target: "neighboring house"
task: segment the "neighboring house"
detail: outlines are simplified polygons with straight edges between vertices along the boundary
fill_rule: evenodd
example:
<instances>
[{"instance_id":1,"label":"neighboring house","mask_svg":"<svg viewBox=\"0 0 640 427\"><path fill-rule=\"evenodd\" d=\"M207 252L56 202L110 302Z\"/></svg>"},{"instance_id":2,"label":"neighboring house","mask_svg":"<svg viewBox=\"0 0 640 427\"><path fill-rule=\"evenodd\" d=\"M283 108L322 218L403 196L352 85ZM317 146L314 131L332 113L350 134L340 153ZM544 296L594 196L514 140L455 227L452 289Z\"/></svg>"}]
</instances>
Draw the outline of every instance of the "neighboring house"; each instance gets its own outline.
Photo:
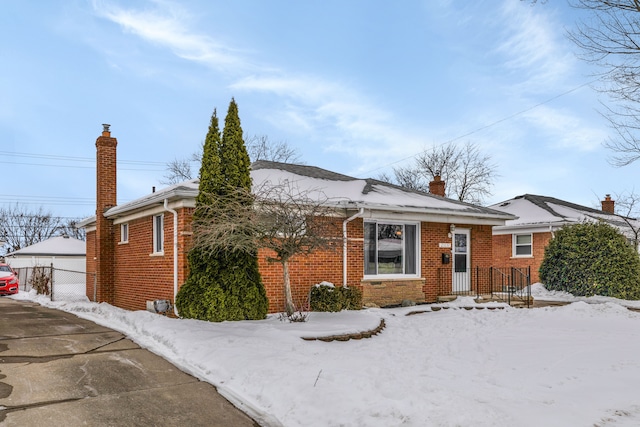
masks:
<instances>
[{"instance_id":1,"label":"neighboring house","mask_svg":"<svg viewBox=\"0 0 640 427\"><path fill-rule=\"evenodd\" d=\"M635 238L635 230L640 230L640 222L614 214L614 202L608 194L602 202L602 210L587 207L550 197L527 194L490 206L490 208L514 215L519 218L506 221L505 225L493 227L493 265L500 267L531 268L531 283L539 282L539 275L538 271L543 259L545 249L555 231L564 226L587 221L602 221L611 225L620 230L632 242Z\"/></svg>"},{"instance_id":2,"label":"neighboring house","mask_svg":"<svg viewBox=\"0 0 640 427\"><path fill-rule=\"evenodd\" d=\"M359 179L310 166L260 161L253 164L251 175L255 186L293 182L299 189L317 191L335 211L335 221L339 226L335 236L326 236L335 240L334 249L292 259L290 269L294 303L306 302L311 285L324 281L361 288L364 302L385 306L411 300L417 302L433 302L441 295L474 290L479 282L472 279L475 269L489 269L492 261L492 228L515 218L510 214L444 198L444 184L438 176L431 184L431 194L413 191L372 179ZM125 204L116 204L116 142L106 124L103 133L97 140L97 215L79 223L87 231L87 272L96 272L96 299L130 310L146 309L148 301L159 299L171 300L188 275L187 253L191 242L191 221L198 189L197 180L176 184ZM270 313L284 311L284 296L281 264L267 261L271 254L262 248L258 253L261 276L267 292ZM92 300L93 288L86 291Z\"/></svg>"},{"instance_id":3,"label":"neighboring house","mask_svg":"<svg viewBox=\"0 0 640 427\"><path fill-rule=\"evenodd\" d=\"M7 254L6 259L7 263L14 269L28 267L43 266L48 267L52 266L55 268L83 272L85 272L86 266L86 255L85 242L68 236L57 236Z\"/></svg>"}]
</instances>

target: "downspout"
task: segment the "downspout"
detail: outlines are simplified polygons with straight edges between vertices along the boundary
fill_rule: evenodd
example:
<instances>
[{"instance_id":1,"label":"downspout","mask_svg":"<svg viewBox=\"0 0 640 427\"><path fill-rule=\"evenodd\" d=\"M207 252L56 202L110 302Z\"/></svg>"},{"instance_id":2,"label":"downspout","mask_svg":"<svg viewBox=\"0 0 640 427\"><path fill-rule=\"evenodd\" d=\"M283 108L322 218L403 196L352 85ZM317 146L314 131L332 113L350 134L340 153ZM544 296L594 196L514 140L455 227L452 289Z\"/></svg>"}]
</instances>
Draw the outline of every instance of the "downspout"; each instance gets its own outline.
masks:
<instances>
[{"instance_id":1,"label":"downspout","mask_svg":"<svg viewBox=\"0 0 640 427\"><path fill-rule=\"evenodd\" d=\"M168 199L164 199L164 209L169 212L173 215L173 276L174 274L173 281L174 288L173 297L173 302L174 314L179 317L177 309L175 303L176 297L178 290L178 215L176 211L168 207Z\"/></svg>"},{"instance_id":2,"label":"downspout","mask_svg":"<svg viewBox=\"0 0 640 427\"><path fill-rule=\"evenodd\" d=\"M347 224L353 220L363 215L364 213L364 208L360 208L360 210L355 214L343 221L343 287L348 287L347 284Z\"/></svg>"}]
</instances>

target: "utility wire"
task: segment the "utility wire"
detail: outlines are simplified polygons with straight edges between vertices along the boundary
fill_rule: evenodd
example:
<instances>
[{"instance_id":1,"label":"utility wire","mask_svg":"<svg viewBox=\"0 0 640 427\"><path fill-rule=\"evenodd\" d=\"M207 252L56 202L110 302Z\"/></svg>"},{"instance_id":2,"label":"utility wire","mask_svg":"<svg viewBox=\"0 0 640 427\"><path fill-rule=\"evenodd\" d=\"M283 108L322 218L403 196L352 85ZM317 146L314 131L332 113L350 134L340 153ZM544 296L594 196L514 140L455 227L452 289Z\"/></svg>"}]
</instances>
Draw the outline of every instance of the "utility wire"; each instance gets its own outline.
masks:
<instances>
[{"instance_id":1,"label":"utility wire","mask_svg":"<svg viewBox=\"0 0 640 427\"><path fill-rule=\"evenodd\" d=\"M363 174L368 174L399 163L415 157L430 150L434 150L439 147L446 145L482 131L514 118L539 107L578 90L597 81L598 80L593 80L575 87L545 100L532 106L490 123L448 140L440 144L435 145L418 153L405 157L393 162L378 167L367 172L363 172Z\"/></svg>"},{"instance_id":2,"label":"utility wire","mask_svg":"<svg viewBox=\"0 0 640 427\"><path fill-rule=\"evenodd\" d=\"M95 166L86 166L72 165L50 164L42 164L30 163L16 162L12 162L12 164L17 165L21 165L45 167L67 168L88 169L95 169ZM118 167L118 170L125 171L147 171L160 172L166 169L151 169L129 168L122 168Z\"/></svg>"},{"instance_id":3,"label":"utility wire","mask_svg":"<svg viewBox=\"0 0 640 427\"><path fill-rule=\"evenodd\" d=\"M95 158L83 157L63 156L50 154L46 154L24 153L18 152L0 151L0 155L5 155L21 157L35 158L44 159L61 160L68 161L89 162L94 163L96 159ZM154 165L159 166L165 166L167 162L150 161L128 160L118 160L117 163L126 164Z\"/></svg>"}]
</instances>

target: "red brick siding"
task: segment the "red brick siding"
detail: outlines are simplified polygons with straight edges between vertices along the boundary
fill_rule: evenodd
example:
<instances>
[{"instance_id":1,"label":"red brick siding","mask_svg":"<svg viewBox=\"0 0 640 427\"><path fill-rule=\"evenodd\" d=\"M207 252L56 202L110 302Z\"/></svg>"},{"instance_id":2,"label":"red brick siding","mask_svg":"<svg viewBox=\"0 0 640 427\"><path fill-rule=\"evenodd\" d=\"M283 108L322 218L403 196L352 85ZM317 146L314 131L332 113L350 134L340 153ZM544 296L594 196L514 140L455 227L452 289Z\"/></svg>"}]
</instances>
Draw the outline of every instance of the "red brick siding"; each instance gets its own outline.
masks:
<instances>
[{"instance_id":1,"label":"red brick siding","mask_svg":"<svg viewBox=\"0 0 640 427\"><path fill-rule=\"evenodd\" d=\"M452 259L448 265L442 264L442 254L451 254L451 248L440 248L438 243L451 243L449 224L431 223L422 223L422 276L426 279L423 289L426 302L434 302L441 295L447 295L451 293L451 275ZM457 229L470 229L470 242L471 260L470 265L472 269L476 267L487 268L491 266L492 256L492 235L491 226L483 225L474 225L456 224ZM475 290L475 283L472 279L471 289Z\"/></svg>"},{"instance_id":2,"label":"red brick siding","mask_svg":"<svg viewBox=\"0 0 640 427\"><path fill-rule=\"evenodd\" d=\"M162 255L153 254L153 215L133 220L128 222L129 235L127 243L120 243L121 237L121 229L120 224L115 225L114 239L117 243L115 250L115 263L117 267L114 276L114 280L117 285L114 294L114 305L131 310L141 310L146 309L146 301L151 301L157 299L167 299L173 301L173 215L169 212L164 212L164 251ZM178 209L178 286L183 283L187 276L186 246L190 240L190 222L192 209ZM189 229L185 231L185 215L188 219Z\"/></svg>"},{"instance_id":3,"label":"red brick siding","mask_svg":"<svg viewBox=\"0 0 640 427\"><path fill-rule=\"evenodd\" d=\"M312 253L306 256L294 256L289 263L289 270L293 301L299 306L307 303L310 290L313 285L325 281L341 286L343 282L343 241L341 235L342 219L335 219L335 225L336 235L330 243L330 248ZM269 312L284 312L284 289L283 268L281 263L268 260L276 255L271 251L266 249L260 249L258 254L260 271L269 301ZM348 224L348 256L347 260L348 270L348 285L359 286L363 271L362 242L362 220L358 219Z\"/></svg>"},{"instance_id":4,"label":"red brick siding","mask_svg":"<svg viewBox=\"0 0 640 427\"><path fill-rule=\"evenodd\" d=\"M540 281L538 271L544 257L544 251L552 236L551 232L544 232L540 233L533 233L532 245L532 257L513 257L513 234L499 235L493 236L493 265L497 267L513 267L523 269L531 266L531 283L535 283Z\"/></svg>"},{"instance_id":5,"label":"red brick siding","mask_svg":"<svg viewBox=\"0 0 640 427\"><path fill-rule=\"evenodd\" d=\"M152 215L129 222L129 243L116 245L115 258L117 267L114 279L117 284L114 300L116 306L132 310L146 309L146 300L163 299L173 300L173 219L171 213L165 212L165 240L164 255L152 257ZM363 292L364 301L384 305L397 304L406 298L418 302L434 302L437 296L450 293L450 289L438 289L439 270L443 267L441 254L451 252L450 248L439 248L439 243L450 243L449 224L421 223L421 277L416 279L382 280L363 280L364 259L363 254L363 220L359 218L348 223L348 236L347 269L348 285L360 288ZM293 299L296 304L306 304L311 286L322 281L328 281L340 286L343 280L343 244L340 230L331 243L331 249L319 251L307 256L296 256L290 262L290 271ZM262 248L258 253L260 270L269 301L269 312L282 312L284 308L284 294L282 264L267 260L275 254ZM471 248L472 266L487 267L491 265L491 226L456 226L471 229ZM188 273L187 252L191 239L190 221L193 209L180 209L179 214L179 285L183 285ZM89 251L93 232L88 234L87 269L91 270ZM120 226L116 224L114 236L116 242L120 241ZM336 219L336 224L341 229L342 219Z\"/></svg>"},{"instance_id":6,"label":"red brick siding","mask_svg":"<svg viewBox=\"0 0 640 427\"><path fill-rule=\"evenodd\" d=\"M113 278L115 270L114 247L114 233L112 221L104 217L104 212L111 207L115 206L117 202L116 187L116 154L117 140L111 137L109 131L104 131L101 136L97 138L96 143L97 162L96 167L97 174L96 205L96 255L95 263L97 294L97 300L114 304L114 285Z\"/></svg>"},{"instance_id":7,"label":"red brick siding","mask_svg":"<svg viewBox=\"0 0 640 427\"><path fill-rule=\"evenodd\" d=\"M96 231L86 232L86 272L95 274L96 270ZM91 274L87 275L86 290L86 294L90 301L94 301L94 278Z\"/></svg>"}]
</instances>

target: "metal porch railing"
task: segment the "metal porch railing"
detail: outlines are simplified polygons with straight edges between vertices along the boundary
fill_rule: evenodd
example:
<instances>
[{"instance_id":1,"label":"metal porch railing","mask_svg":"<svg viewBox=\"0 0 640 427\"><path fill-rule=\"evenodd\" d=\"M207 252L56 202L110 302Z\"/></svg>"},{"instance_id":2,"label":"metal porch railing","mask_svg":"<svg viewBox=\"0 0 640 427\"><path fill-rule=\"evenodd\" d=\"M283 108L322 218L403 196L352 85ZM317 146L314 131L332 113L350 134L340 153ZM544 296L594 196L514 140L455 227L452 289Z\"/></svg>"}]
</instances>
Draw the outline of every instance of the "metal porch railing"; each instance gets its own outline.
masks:
<instances>
[{"instance_id":1,"label":"metal porch railing","mask_svg":"<svg viewBox=\"0 0 640 427\"><path fill-rule=\"evenodd\" d=\"M490 267L478 267L461 270L457 269L453 272L451 268L438 268L438 296L456 295L489 298L506 302L510 304L515 301L522 301L528 308L531 303L531 274L530 267L523 268L509 267Z\"/></svg>"}]
</instances>

